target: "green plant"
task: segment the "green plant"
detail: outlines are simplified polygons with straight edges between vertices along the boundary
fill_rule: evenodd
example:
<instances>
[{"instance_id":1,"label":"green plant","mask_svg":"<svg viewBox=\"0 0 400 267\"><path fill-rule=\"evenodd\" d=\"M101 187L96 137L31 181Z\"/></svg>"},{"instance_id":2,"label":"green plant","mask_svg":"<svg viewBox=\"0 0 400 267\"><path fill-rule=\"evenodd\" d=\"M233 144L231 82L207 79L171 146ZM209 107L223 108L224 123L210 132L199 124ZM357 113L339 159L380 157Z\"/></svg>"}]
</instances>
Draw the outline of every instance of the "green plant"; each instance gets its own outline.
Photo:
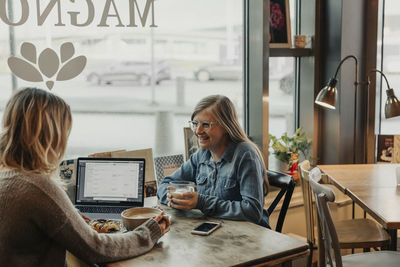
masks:
<instances>
[{"instance_id":1,"label":"green plant","mask_svg":"<svg viewBox=\"0 0 400 267\"><path fill-rule=\"evenodd\" d=\"M270 134L269 135L270 144L273 150L273 154L275 155L278 160L291 164L300 157L300 153L307 159L309 149L311 146L311 139L307 138L306 134L301 127L295 131L294 135L290 137L285 133L279 138L276 137Z\"/></svg>"}]
</instances>

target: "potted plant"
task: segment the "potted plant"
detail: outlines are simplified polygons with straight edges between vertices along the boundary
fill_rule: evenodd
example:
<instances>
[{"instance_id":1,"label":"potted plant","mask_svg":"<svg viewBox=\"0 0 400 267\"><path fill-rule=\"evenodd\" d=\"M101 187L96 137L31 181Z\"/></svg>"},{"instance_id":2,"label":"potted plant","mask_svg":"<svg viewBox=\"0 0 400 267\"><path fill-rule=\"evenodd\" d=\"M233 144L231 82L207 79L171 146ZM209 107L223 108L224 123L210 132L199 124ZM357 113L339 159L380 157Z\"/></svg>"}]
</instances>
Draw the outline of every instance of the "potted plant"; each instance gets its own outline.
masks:
<instances>
[{"instance_id":1,"label":"potted plant","mask_svg":"<svg viewBox=\"0 0 400 267\"><path fill-rule=\"evenodd\" d=\"M307 138L306 134L300 126L295 132L293 136L288 136L286 132L279 138L269 134L269 139L271 148L273 149L273 153L278 160L283 163L283 169L281 170L293 176L296 181L299 178L297 173L299 160L301 155L307 159L309 150L311 146L311 139Z\"/></svg>"}]
</instances>

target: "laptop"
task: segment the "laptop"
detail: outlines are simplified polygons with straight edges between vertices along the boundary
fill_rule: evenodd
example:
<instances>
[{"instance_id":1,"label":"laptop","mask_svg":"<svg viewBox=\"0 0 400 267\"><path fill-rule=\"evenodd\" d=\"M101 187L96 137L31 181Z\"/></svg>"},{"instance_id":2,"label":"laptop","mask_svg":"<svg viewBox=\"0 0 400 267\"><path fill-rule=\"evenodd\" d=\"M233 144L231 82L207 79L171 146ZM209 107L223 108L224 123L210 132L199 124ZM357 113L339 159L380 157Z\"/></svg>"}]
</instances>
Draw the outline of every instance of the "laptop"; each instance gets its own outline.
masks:
<instances>
[{"instance_id":1,"label":"laptop","mask_svg":"<svg viewBox=\"0 0 400 267\"><path fill-rule=\"evenodd\" d=\"M121 219L121 212L126 209L133 207L143 207L144 201L145 163L145 159L141 158L78 158L77 163L76 191L75 206L82 213L91 219Z\"/></svg>"}]
</instances>

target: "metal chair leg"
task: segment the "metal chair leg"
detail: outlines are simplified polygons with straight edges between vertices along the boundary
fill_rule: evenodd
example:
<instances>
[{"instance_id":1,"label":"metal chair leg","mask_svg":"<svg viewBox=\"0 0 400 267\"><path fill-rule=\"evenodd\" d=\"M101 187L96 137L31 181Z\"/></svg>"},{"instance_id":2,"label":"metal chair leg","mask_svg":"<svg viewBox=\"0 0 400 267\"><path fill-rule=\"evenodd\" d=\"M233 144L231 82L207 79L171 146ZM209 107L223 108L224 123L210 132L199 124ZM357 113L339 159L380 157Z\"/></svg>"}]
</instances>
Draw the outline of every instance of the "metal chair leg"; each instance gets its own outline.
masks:
<instances>
[{"instance_id":1,"label":"metal chair leg","mask_svg":"<svg viewBox=\"0 0 400 267\"><path fill-rule=\"evenodd\" d=\"M313 244L309 243L310 253L307 260L307 265L308 267L312 267L313 252L314 250Z\"/></svg>"}]
</instances>

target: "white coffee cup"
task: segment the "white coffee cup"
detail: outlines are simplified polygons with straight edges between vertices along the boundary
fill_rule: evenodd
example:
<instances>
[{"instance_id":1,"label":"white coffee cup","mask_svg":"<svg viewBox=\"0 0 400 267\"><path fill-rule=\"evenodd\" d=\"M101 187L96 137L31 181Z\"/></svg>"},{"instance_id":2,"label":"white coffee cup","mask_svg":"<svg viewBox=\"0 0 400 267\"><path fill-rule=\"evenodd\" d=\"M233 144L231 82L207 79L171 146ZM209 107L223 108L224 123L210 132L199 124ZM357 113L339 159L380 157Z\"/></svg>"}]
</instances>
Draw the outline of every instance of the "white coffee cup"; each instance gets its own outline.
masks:
<instances>
[{"instance_id":1,"label":"white coffee cup","mask_svg":"<svg viewBox=\"0 0 400 267\"><path fill-rule=\"evenodd\" d=\"M396 167L396 182L397 186L400 186L400 167Z\"/></svg>"}]
</instances>

